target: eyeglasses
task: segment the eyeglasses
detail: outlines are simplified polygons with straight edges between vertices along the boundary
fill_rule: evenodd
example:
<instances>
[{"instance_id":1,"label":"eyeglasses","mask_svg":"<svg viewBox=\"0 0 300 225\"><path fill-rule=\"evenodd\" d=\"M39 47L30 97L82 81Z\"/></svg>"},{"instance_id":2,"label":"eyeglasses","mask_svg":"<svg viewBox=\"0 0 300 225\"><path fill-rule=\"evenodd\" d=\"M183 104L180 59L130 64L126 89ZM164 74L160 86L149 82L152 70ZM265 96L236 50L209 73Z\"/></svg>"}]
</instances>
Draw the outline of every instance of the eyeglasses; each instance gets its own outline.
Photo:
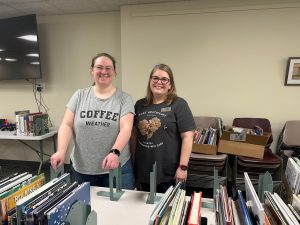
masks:
<instances>
[{"instance_id":1,"label":"eyeglasses","mask_svg":"<svg viewBox=\"0 0 300 225\"><path fill-rule=\"evenodd\" d=\"M160 80L162 84L166 84L171 80L169 78L163 77L161 78L157 76L152 76L151 78L154 83L158 83Z\"/></svg>"},{"instance_id":2,"label":"eyeglasses","mask_svg":"<svg viewBox=\"0 0 300 225\"><path fill-rule=\"evenodd\" d=\"M93 68L99 71L106 70L104 71L111 72L113 69L113 67L106 66L108 67L100 66L94 66Z\"/></svg>"}]
</instances>

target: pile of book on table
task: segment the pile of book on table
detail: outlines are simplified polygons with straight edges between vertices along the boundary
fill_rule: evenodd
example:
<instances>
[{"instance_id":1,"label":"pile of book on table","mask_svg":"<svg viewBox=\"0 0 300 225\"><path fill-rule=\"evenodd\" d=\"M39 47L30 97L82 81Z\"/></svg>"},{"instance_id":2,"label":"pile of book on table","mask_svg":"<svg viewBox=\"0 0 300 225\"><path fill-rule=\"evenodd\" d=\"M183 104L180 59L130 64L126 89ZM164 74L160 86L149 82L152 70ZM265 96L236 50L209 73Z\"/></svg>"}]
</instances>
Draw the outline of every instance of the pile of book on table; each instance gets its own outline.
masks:
<instances>
[{"instance_id":1,"label":"pile of book on table","mask_svg":"<svg viewBox=\"0 0 300 225\"><path fill-rule=\"evenodd\" d=\"M0 201L1 205L0 218L0 224L21 225L46 224L48 225L63 224L68 218L69 211L75 203L80 202L90 206L90 187L89 183L83 183L79 185L77 182L70 183L70 175L67 173L44 184L45 178L43 174L36 176L27 173L15 174L0 181ZM78 215L78 220L82 220L85 218L82 215ZM83 222L79 224L86 224Z\"/></svg>"},{"instance_id":2,"label":"pile of book on table","mask_svg":"<svg viewBox=\"0 0 300 225\"><path fill-rule=\"evenodd\" d=\"M16 111L15 113L16 131L16 135L21 136L39 136L45 134L49 132L48 118L48 114L47 113L39 112L32 113L31 114L29 110L24 110L20 111Z\"/></svg>"},{"instance_id":3,"label":"pile of book on table","mask_svg":"<svg viewBox=\"0 0 300 225\"><path fill-rule=\"evenodd\" d=\"M268 191L263 192L265 198L263 202L261 202L255 190L247 173L244 173L245 179L246 198L245 199L241 190L237 190L237 199L234 200L230 197L228 197L226 186L220 186L220 188L217 192L215 197L215 201L216 217L217 225L253 225L251 224L268 225L278 224L285 225L299 225L300 219L299 213L300 207L300 201L298 198L298 206L296 201L291 204L285 204L281 197L276 193L272 193Z\"/></svg>"},{"instance_id":4,"label":"pile of book on table","mask_svg":"<svg viewBox=\"0 0 300 225\"><path fill-rule=\"evenodd\" d=\"M180 181L175 187L171 186L160 200L153 211L150 217L149 225L198 225L200 222L200 216L202 200L202 192L194 192L190 198L186 198L186 191L180 187L184 186Z\"/></svg>"}]
</instances>

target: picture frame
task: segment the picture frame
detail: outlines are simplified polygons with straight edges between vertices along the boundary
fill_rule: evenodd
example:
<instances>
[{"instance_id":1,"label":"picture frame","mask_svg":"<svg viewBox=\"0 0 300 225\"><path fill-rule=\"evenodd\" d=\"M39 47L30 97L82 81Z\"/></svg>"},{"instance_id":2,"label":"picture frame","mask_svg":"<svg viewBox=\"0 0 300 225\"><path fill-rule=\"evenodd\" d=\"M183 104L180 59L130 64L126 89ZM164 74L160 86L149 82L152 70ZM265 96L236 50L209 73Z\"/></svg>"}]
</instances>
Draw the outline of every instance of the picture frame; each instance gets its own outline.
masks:
<instances>
[{"instance_id":1,"label":"picture frame","mask_svg":"<svg viewBox=\"0 0 300 225\"><path fill-rule=\"evenodd\" d=\"M288 60L286 72L285 85L288 86L296 85L300 85L300 57L289 57Z\"/></svg>"}]
</instances>

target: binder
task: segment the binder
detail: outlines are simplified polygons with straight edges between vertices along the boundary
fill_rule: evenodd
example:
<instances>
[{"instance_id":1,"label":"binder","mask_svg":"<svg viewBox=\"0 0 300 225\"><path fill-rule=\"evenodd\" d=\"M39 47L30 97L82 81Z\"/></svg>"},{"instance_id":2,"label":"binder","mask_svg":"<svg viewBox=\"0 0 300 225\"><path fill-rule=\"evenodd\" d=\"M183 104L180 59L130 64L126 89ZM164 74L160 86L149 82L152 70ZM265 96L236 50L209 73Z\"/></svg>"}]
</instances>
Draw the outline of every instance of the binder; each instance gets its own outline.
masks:
<instances>
[{"instance_id":1,"label":"binder","mask_svg":"<svg viewBox=\"0 0 300 225\"><path fill-rule=\"evenodd\" d=\"M61 221L61 222L65 221L69 212L69 210L74 203L80 201L86 204L90 205L90 185L88 182L84 182L86 183L83 183L70 193L70 195L58 204L52 209L48 212L45 212L47 217L48 223L49 224L55 224L55 221Z\"/></svg>"}]
</instances>

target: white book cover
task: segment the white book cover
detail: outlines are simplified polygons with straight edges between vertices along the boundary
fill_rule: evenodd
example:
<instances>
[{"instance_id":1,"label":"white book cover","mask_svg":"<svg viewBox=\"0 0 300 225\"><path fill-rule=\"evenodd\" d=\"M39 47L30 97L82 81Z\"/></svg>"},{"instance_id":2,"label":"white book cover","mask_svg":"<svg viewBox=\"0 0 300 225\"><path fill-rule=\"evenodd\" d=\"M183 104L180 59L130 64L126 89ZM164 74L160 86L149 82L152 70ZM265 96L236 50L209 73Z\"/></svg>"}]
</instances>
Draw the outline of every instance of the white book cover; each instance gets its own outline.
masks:
<instances>
[{"instance_id":1,"label":"white book cover","mask_svg":"<svg viewBox=\"0 0 300 225\"><path fill-rule=\"evenodd\" d=\"M300 212L300 198L295 194L293 194L292 205L296 210Z\"/></svg>"},{"instance_id":2,"label":"white book cover","mask_svg":"<svg viewBox=\"0 0 300 225\"><path fill-rule=\"evenodd\" d=\"M264 225L265 224L264 217L264 209L259 199L251 181L247 173L245 172L244 171L245 187L246 191L247 205L251 208L253 213L258 220L260 225Z\"/></svg>"},{"instance_id":3,"label":"white book cover","mask_svg":"<svg viewBox=\"0 0 300 225\"><path fill-rule=\"evenodd\" d=\"M289 158L287 164L285 172L286 177L289 185L294 193L296 188L298 182L299 183L300 172L300 168L296 162L291 158Z\"/></svg>"}]
</instances>

